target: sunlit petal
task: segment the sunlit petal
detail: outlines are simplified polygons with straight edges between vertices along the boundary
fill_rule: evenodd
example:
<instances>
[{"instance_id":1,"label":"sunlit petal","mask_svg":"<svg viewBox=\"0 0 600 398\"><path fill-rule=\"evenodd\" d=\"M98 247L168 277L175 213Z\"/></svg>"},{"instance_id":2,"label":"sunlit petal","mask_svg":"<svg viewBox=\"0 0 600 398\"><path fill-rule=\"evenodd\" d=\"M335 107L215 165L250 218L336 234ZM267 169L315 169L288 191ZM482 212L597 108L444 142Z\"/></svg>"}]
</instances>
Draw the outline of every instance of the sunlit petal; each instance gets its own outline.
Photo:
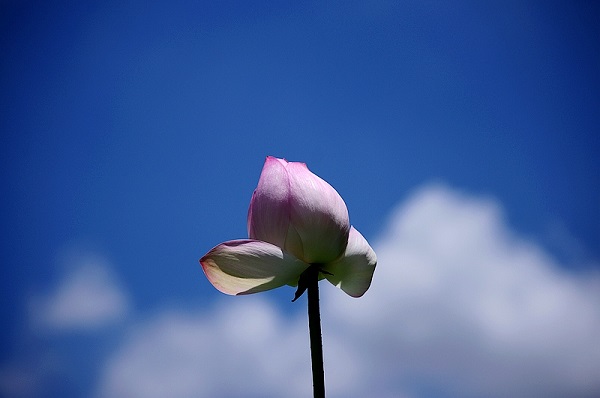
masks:
<instances>
[{"instance_id":1,"label":"sunlit petal","mask_svg":"<svg viewBox=\"0 0 600 398\"><path fill-rule=\"evenodd\" d=\"M233 240L219 244L200 259L201 265L209 281L221 292L232 295L248 294L273 289L287 284L294 285L300 275L309 265L282 250L278 246L265 242L254 240Z\"/></svg>"}]
</instances>

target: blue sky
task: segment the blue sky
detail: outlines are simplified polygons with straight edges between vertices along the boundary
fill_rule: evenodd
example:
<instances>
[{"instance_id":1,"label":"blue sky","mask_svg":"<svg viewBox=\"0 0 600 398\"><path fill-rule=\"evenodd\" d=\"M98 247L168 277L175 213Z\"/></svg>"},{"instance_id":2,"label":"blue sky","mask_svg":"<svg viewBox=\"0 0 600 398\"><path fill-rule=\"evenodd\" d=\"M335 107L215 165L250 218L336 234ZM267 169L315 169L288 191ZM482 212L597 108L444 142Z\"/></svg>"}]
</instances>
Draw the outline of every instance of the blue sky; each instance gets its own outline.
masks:
<instances>
[{"instance_id":1,"label":"blue sky","mask_svg":"<svg viewBox=\"0 0 600 398\"><path fill-rule=\"evenodd\" d=\"M382 252L375 278L398 279L397 296L373 292L372 307L393 300L404 320L427 303L455 302L463 310L482 298L475 290L466 304L455 296L424 296L410 258L440 276L457 264L502 264L514 261L505 251L513 249L527 275L543 275L543 303L565 302L584 309L573 324L582 326L548 341L559 344L575 333L587 335L599 332L598 310L588 309L589 300L598 294L600 263L600 11L594 2L301 2L100 2L43 2L3 1L0 7L0 176L4 190L0 198L1 258L2 263L0 389L15 396L117 396L113 365L135 370L135 354L127 366L118 361L130 347L144 347L135 336L154 336L152 326L217 333L202 322L229 328L227 311L258 312L278 325L271 337L283 342L298 332L301 345L305 343L304 306L289 303L294 289L281 289L253 298L226 298L207 282L196 260L217 243L246 236L246 209L267 154L305 163L339 191L348 206L352 223ZM355 386L356 392L378 382L389 396L464 396L490 390L500 379L476 386L441 361L426 362L427 352L414 350L415 367L399 366L400 378L378 375ZM579 314L557 303L532 307L530 331L553 329L552 314ZM594 356L574 371L584 381L567 380L557 388L570 392L600 387L584 382L599 373L600 359ZM459 355L476 352L471 344L439 337L441 350ZM540 282L519 276L503 287L531 293ZM458 267L456 275L475 284L490 280L477 272ZM194 386L178 395L236 396L240 391L216 393ZM281 359L274 362L304 369L304 351ZM331 298L352 315L352 305L369 308L369 297L362 301ZM389 366L383 350L372 349L372 369ZM443 324L448 335L465 325L462 313ZM494 243L453 242L452 237L477 238L479 230ZM527 387L513 393L534 397L549 386ZM330 328L353 328L359 340L361 327L339 319ZM405 356L408 344L380 337ZM492 306L493 313L516 322L518 316ZM435 235L438 227L455 225L457 233ZM440 219L432 220L421 209L439 209ZM482 358L478 366L500 366L498 361ZM224 353L198 351L209 359ZM504 325L499 316L484 325ZM329 386L338 397L352 395ZM481 259L466 249L481 249ZM510 269L507 275L521 275L521 269ZM457 252L445 252L451 241ZM277 397L277 379L270 386ZM563 356L580 353L576 347ZM489 343L490 352L501 345Z\"/></svg>"}]
</instances>

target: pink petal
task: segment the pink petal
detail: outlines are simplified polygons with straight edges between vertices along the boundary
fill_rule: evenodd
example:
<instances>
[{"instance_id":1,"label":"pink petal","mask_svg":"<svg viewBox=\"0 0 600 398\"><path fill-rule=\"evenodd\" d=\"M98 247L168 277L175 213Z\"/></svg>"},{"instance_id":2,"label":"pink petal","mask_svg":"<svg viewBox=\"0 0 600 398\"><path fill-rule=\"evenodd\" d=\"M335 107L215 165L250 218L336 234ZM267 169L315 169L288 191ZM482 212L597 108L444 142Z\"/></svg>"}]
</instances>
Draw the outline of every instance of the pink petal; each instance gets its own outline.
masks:
<instances>
[{"instance_id":1,"label":"pink petal","mask_svg":"<svg viewBox=\"0 0 600 398\"><path fill-rule=\"evenodd\" d=\"M272 244L256 240L233 240L219 244L208 252L200 261L202 267L209 281L221 292L232 295L248 294L273 289L288 284L294 285L298 280L299 276L309 265L284 252L278 247Z\"/></svg>"},{"instance_id":2,"label":"pink petal","mask_svg":"<svg viewBox=\"0 0 600 398\"><path fill-rule=\"evenodd\" d=\"M290 220L291 224L300 238L303 246L301 255L290 249L293 253L307 263L328 263L341 255L346 247L350 226L347 207L340 195L331 185L310 171L304 163L290 162L287 166L290 188L289 192L290 198Z\"/></svg>"},{"instance_id":3,"label":"pink petal","mask_svg":"<svg viewBox=\"0 0 600 398\"><path fill-rule=\"evenodd\" d=\"M362 235L353 227L351 227L348 243L344 255L335 261L324 266L323 269L332 275L325 274L325 277L334 285L338 287L352 297L360 297L367 291L370 286L377 261L376 254Z\"/></svg>"},{"instance_id":4,"label":"pink petal","mask_svg":"<svg viewBox=\"0 0 600 398\"><path fill-rule=\"evenodd\" d=\"M271 243L284 249L289 226L289 180L286 168L287 164L285 160L268 156L262 170L258 184L252 196L248 212L247 224L249 237L255 239Z\"/></svg>"}]
</instances>

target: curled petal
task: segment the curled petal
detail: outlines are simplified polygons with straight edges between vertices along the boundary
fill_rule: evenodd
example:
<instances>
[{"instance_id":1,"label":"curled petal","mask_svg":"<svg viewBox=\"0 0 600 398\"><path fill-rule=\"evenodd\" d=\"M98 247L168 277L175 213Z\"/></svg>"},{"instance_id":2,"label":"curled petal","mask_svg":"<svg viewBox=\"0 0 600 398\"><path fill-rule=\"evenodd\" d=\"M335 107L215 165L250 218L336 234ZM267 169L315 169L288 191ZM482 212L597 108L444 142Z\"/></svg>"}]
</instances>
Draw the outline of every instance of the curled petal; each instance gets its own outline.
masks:
<instances>
[{"instance_id":1,"label":"curled petal","mask_svg":"<svg viewBox=\"0 0 600 398\"><path fill-rule=\"evenodd\" d=\"M360 297L367 291L371 283L373 275L377 262L376 254L362 235L353 227L351 227L348 243L344 255L333 262L325 265L322 269L326 271L325 276L332 284L338 287L352 297Z\"/></svg>"},{"instance_id":2,"label":"curled petal","mask_svg":"<svg viewBox=\"0 0 600 398\"><path fill-rule=\"evenodd\" d=\"M290 184L290 222L302 243L302 255L291 249L289 250L307 263L327 263L337 258L345 251L350 227L348 212L345 202L334 188L325 181L310 171L304 163L289 162L287 168Z\"/></svg>"},{"instance_id":3,"label":"curled petal","mask_svg":"<svg viewBox=\"0 0 600 398\"><path fill-rule=\"evenodd\" d=\"M205 256L200 259L200 263L209 281L221 292L232 295L248 294L273 289L288 284L292 285L296 283L301 273L306 269L308 265L274 245L266 242L255 240L233 240L219 244L208 252Z\"/></svg>"}]
</instances>

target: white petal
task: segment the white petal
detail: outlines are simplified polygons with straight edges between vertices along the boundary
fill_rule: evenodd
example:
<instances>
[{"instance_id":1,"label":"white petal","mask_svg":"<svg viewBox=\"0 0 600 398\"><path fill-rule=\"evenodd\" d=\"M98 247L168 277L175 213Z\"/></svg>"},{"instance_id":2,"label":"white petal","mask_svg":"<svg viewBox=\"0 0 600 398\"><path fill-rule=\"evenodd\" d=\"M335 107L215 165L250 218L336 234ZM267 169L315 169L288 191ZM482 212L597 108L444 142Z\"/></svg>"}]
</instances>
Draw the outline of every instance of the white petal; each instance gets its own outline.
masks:
<instances>
[{"instance_id":1,"label":"white petal","mask_svg":"<svg viewBox=\"0 0 600 398\"><path fill-rule=\"evenodd\" d=\"M331 185L310 171L304 163L294 162L288 162L287 167L290 188L289 195L290 221L301 239L302 243L302 256L295 254L300 258L308 263L328 263L341 255L346 247L350 226L347 207L340 195Z\"/></svg>"},{"instance_id":2,"label":"white petal","mask_svg":"<svg viewBox=\"0 0 600 398\"><path fill-rule=\"evenodd\" d=\"M323 269L332 275L325 274L326 279L352 297L360 297L367 291L370 285L377 262L376 254L362 235L353 227L351 227L348 244L345 252L343 256L331 263L325 265Z\"/></svg>"},{"instance_id":3,"label":"white petal","mask_svg":"<svg viewBox=\"0 0 600 398\"><path fill-rule=\"evenodd\" d=\"M306 269L308 265L274 245L266 242L255 240L233 240L219 244L208 252L200 261L202 267L209 281L221 292L232 295L247 294L273 289L283 285L296 283L300 274Z\"/></svg>"}]
</instances>

